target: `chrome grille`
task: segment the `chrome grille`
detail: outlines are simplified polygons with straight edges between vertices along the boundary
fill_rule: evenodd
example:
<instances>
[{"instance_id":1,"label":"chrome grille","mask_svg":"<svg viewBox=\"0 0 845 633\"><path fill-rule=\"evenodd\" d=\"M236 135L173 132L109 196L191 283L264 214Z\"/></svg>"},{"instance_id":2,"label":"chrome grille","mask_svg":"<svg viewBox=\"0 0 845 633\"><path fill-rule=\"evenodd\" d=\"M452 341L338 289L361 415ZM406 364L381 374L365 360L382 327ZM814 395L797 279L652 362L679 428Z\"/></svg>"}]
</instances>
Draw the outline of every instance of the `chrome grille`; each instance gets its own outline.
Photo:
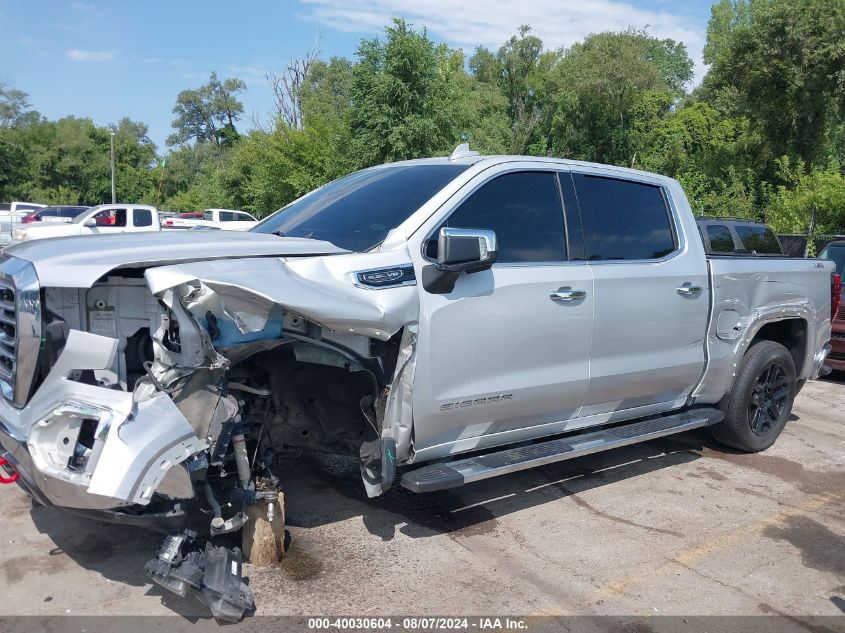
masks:
<instances>
[{"instance_id":1,"label":"chrome grille","mask_svg":"<svg viewBox=\"0 0 845 633\"><path fill-rule=\"evenodd\" d=\"M11 280L0 278L0 379L8 382L11 390L14 382L17 346L17 321L15 293L14 287L9 284Z\"/></svg>"},{"instance_id":2,"label":"chrome grille","mask_svg":"<svg viewBox=\"0 0 845 633\"><path fill-rule=\"evenodd\" d=\"M35 375L41 343L41 305L39 284L34 268L29 262L14 257L0 256L0 387L3 397L17 407L23 407L28 400Z\"/></svg>"},{"instance_id":3,"label":"chrome grille","mask_svg":"<svg viewBox=\"0 0 845 633\"><path fill-rule=\"evenodd\" d=\"M841 305L840 306L834 320L841 321L845 321L845 303Z\"/></svg>"}]
</instances>

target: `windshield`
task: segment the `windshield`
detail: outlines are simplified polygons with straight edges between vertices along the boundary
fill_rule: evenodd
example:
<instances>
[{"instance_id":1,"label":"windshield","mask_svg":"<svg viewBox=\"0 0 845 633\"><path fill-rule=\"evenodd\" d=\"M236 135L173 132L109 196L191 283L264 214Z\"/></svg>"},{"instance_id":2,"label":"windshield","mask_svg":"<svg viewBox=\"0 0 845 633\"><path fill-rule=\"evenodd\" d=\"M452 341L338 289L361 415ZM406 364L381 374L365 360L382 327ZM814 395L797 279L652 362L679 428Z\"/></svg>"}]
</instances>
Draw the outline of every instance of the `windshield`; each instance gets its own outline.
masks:
<instances>
[{"instance_id":1,"label":"windshield","mask_svg":"<svg viewBox=\"0 0 845 633\"><path fill-rule=\"evenodd\" d=\"M88 213L89 209L88 209L75 216L71 222L72 223L80 223L84 220Z\"/></svg>"},{"instance_id":2,"label":"windshield","mask_svg":"<svg viewBox=\"0 0 845 633\"><path fill-rule=\"evenodd\" d=\"M252 231L324 240L344 249L359 252L365 251L379 244L391 230L400 224L442 188L469 166L464 165L419 164L389 166L359 171L332 182L281 209L258 224Z\"/></svg>"},{"instance_id":3,"label":"windshield","mask_svg":"<svg viewBox=\"0 0 845 633\"><path fill-rule=\"evenodd\" d=\"M824 249L820 255L820 259L826 259L834 261L837 273L841 275L845 274L845 245L835 245L837 246L830 245Z\"/></svg>"}]
</instances>

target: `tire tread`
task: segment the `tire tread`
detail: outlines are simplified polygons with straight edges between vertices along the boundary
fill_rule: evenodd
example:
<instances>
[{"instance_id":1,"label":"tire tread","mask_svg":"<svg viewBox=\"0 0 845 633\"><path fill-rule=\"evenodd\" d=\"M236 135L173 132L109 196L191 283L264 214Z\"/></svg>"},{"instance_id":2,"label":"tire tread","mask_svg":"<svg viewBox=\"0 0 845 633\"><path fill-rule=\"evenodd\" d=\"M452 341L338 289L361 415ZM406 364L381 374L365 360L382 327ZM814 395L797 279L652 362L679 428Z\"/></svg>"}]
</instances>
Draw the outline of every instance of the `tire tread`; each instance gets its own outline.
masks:
<instances>
[{"instance_id":1,"label":"tire tread","mask_svg":"<svg viewBox=\"0 0 845 633\"><path fill-rule=\"evenodd\" d=\"M772 431L768 436L755 436L748 425L747 412L750 386L762 370L764 365L778 358L785 363L792 388L787 403L787 409L791 411L792 404L796 391L796 372L791 354L782 344L768 340L761 340L750 347L742 359L730 392L719 402L719 407L725 414L724 420L711 428L711 435L720 443L745 452L758 452L769 448L775 441L785 425L785 421Z\"/></svg>"}]
</instances>

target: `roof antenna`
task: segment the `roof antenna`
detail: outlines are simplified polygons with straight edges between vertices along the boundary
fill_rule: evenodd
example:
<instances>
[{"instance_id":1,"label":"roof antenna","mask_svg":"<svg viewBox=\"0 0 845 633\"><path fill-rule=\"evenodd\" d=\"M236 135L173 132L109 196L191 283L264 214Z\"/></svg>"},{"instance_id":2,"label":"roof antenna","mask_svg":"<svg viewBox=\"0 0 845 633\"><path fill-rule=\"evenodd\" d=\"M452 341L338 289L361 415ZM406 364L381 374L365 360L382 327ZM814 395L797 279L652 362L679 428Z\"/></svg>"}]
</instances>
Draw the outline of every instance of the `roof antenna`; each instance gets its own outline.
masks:
<instances>
[{"instance_id":1,"label":"roof antenna","mask_svg":"<svg viewBox=\"0 0 845 633\"><path fill-rule=\"evenodd\" d=\"M480 156L479 152L470 150L468 143L460 143L454 150L449 157L449 160L455 160L461 158L476 156Z\"/></svg>"}]
</instances>

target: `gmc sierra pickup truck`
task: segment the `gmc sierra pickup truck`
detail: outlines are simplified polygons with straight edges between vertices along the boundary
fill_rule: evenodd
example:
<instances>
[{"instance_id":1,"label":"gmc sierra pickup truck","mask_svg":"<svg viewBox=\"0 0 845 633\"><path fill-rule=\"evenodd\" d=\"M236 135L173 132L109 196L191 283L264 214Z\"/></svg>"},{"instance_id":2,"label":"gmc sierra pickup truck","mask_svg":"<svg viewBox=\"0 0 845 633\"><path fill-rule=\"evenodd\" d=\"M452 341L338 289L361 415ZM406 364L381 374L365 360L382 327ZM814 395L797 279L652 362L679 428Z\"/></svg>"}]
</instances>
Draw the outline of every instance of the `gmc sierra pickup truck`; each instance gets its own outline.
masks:
<instances>
[{"instance_id":1,"label":"gmc sierra pickup truck","mask_svg":"<svg viewBox=\"0 0 845 633\"><path fill-rule=\"evenodd\" d=\"M833 261L706 255L690 206L678 182L660 175L568 160L513 156L482 157L462 146L449 157L402 162L365 169L323 186L273 214L248 232L182 231L24 242L7 248L0 263L0 440L5 474L38 501L97 518L173 531L146 569L156 582L181 594L194 587L220 619L238 619L253 603L241 580L240 553L213 543L215 536L242 528L246 505L273 505L279 483L273 469L302 449L356 455L366 495L377 496L396 483L413 492L434 491L696 428L709 426L717 440L740 451L762 451L776 442L802 383L817 377L830 347L831 313L839 299Z\"/></svg>"}]
</instances>

